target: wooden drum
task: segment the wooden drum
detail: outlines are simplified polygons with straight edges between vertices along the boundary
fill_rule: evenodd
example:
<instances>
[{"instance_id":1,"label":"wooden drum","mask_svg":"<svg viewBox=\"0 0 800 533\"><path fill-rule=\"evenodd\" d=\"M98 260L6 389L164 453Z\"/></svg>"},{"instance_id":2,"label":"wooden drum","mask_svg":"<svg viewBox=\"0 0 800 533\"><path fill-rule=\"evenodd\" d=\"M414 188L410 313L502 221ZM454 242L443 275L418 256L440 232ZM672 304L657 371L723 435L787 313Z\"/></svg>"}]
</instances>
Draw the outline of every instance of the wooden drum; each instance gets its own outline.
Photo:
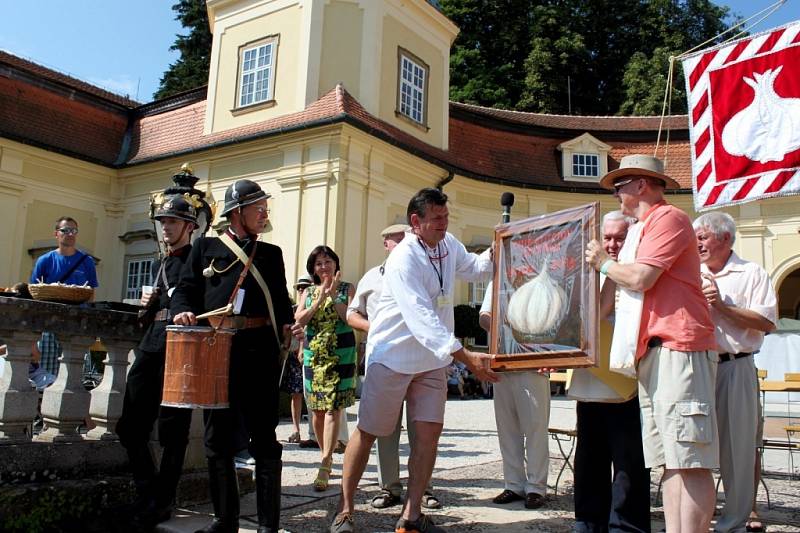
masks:
<instances>
[{"instance_id":1,"label":"wooden drum","mask_svg":"<svg viewBox=\"0 0 800 533\"><path fill-rule=\"evenodd\" d=\"M171 407L216 409L229 408L228 391L229 367L231 344L235 330L197 326L167 326L167 340L162 405Z\"/></svg>"}]
</instances>

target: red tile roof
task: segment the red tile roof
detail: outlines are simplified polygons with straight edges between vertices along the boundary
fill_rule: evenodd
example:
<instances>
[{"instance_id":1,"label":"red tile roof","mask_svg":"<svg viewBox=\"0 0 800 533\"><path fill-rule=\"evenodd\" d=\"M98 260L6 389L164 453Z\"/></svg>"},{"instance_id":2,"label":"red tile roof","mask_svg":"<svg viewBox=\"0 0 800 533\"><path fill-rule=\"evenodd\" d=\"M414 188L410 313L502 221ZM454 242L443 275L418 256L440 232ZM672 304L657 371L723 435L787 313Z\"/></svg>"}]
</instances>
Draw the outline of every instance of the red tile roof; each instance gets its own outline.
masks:
<instances>
[{"instance_id":1,"label":"red tile roof","mask_svg":"<svg viewBox=\"0 0 800 533\"><path fill-rule=\"evenodd\" d=\"M0 65L5 64L20 70L30 73L36 77L60 84L66 87L77 90L125 107L131 108L139 106L140 104L126 96L122 96L62 73L0 50Z\"/></svg>"},{"instance_id":2,"label":"red tile roof","mask_svg":"<svg viewBox=\"0 0 800 533\"><path fill-rule=\"evenodd\" d=\"M558 145L587 131L612 147L608 168L617 168L620 158L629 153L653 153L660 117L586 117L515 112L450 102L449 151L436 148L371 114L339 84L304 110L257 123L209 135L203 135L206 106L203 90L191 91L175 98L135 107L136 103L0 51L0 135L74 155L110 166L128 166L322 125L345 122L457 174L476 179L524 187L572 191L597 191L597 186L591 183L564 181L561 177L561 155ZM687 189L691 186L690 162L686 115L666 117L665 126L673 129L666 171ZM72 99L64 87L80 92L85 97ZM658 155L663 157L663 144Z\"/></svg>"},{"instance_id":3,"label":"red tile roof","mask_svg":"<svg viewBox=\"0 0 800 533\"><path fill-rule=\"evenodd\" d=\"M85 99L75 98L17 79L4 77L0 70L0 136L112 167L117 160L129 119L126 110L96 105Z\"/></svg>"},{"instance_id":4,"label":"red tile roof","mask_svg":"<svg viewBox=\"0 0 800 533\"><path fill-rule=\"evenodd\" d=\"M490 108L455 102L450 102L451 111L460 111L478 116L494 118L510 124L516 124L528 126L537 126L545 128L590 131L607 131L611 132L628 131L657 131L661 120L660 116L594 116L558 115L522 112ZM672 129L684 129L688 127L688 115L672 115L665 118L664 127Z\"/></svg>"}]
</instances>

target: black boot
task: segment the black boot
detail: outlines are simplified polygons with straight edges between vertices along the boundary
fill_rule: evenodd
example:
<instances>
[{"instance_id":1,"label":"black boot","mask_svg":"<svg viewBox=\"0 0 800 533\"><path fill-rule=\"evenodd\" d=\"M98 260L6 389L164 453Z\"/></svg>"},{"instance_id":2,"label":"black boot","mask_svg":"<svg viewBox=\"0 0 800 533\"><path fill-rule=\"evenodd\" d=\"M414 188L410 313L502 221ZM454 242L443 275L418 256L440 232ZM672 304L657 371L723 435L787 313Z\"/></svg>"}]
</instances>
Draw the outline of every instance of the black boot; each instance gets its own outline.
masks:
<instances>
[{"instance_id":1,"label":"black boot","mask_svg":"<svg viewBox=\"0 0 800 533\"><path fill-rule=\"evenodd\" d=\"M267 460L259 459L256 463L256 496L258 520L258 525L257 533L277 533L279 529L281 490L281 480L282 462L278 459Z\"/></svg>"},{"instance_id":2,"label":"black boot","mask_svg":"<svg viewBox=\"0 0 800 533\"><path fill-rule=\"evenodd\" d=\"M129 458L129 465L131 470L136 492L136 499L129 505L124 507L121 512L128 515L136 515L144 509L150 504L154 497L155 467L151 453L146 443L142 446L131 447L126 450Z\"/></svg>"},{"instance_id":3,"label":"black boot","mask_svg":"<svg viewBox=\"0 0 800 533\"><path fill-rule=\"evenodd\" d=\"M194 533L238 533L240 507L239 502L238 481L233 456L208 458L209 483L214 511L214 518L209 525Z\"/></svg>"},{"instance_id":4,"label":"black boot","mask_svg":"<svg viewBox=\"0 0 800 533\"><path fill-rule=\"evenodd\" d=\"M171 517L178 483L182 472L186 447L180 446L168 446L164 448L161 460L159 472L153 490L153 496L147 506L135 517L134 522L141 530L150 531L159 523L167 520Z\"/></svg>"}]
</instances>

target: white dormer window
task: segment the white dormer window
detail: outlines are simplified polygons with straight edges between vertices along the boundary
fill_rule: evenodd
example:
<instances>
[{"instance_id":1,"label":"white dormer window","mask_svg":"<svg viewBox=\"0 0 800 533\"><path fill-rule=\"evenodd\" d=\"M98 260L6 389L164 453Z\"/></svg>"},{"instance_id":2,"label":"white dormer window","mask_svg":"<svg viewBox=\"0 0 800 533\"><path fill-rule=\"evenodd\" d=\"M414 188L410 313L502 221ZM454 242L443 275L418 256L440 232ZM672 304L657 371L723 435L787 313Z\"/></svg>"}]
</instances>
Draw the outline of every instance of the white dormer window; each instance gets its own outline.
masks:
<instances>
[{"instance_id":1,"label":"white dormer window","mask_svg":"<svg viewBox=\"0 0 800 533\"><path fill-rule=\"evenodd\" d=\"M599 177L599 158L598 154L594 154L572 153L572 175L578 177Z\"/></svg>"},{"instance_id":2,"label":"white dormer window","mask_svg":"<svg viewBox=\"0 0 800 533\"><path fill-rule=\"evenodd\" d=\"M243 46L240 50L240 60L237 108L241 108L274 101L275 67L277 53L278 35L263 40Z\"/></svg>"},{"instance_id":3,"label":"white dormer window","mask_svg":"<svg viewBox=\"0 0 800 533\"><path fill-rule=\"evenodd\" d=\"M427 122L427 95L429 71L428 65L406 50L398 48L398 93L396 115L410 120L417 125L425 127Z\"/></svg>"},{"instance_id":4,"label":"white dormer window","mask_svg":"<svg viewBox=\"0 0 800 533\"><path fill-rule=\"evenodd\" d=\"M607 173L608 163L607 165L608 155L612 147L604 143L587 132L578 137L560 144L558 148L562 153L562 176L565 181L589 182L598 183L600 178Z\"/></svg>"}]
</instances>

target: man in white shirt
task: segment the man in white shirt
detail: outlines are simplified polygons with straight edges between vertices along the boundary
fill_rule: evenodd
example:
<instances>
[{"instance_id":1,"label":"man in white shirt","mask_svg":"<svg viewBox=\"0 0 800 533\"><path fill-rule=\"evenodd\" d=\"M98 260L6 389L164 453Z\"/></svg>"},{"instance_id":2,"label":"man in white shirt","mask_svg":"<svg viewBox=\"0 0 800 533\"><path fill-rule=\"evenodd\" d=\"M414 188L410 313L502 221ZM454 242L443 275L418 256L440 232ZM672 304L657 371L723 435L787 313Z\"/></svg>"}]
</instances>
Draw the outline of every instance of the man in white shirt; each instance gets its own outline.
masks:
<instances>
[{"instance_id":1,"label":"man in white shirt","mask_svg":"<svg viewBox=\"0 0 800 533\"><path fill-rule=\"evenodd\" d=\"M376 452L378 467L378 479L381 490L371 501L372 506L380 509L400 504L403 487L400 481L399 450L399 443L402 424L402 412L391 435L377 438ZM353 299L347 310L347 321L350 326L366 333L370 326L370 318L374 317L378 301L382 291L385 262L376 266L366 272L359 282ZM411 229L407 224L394 224L384 229L381 233L384 248L388 255L400 243ZM422 507L429 509L438 509L441 505L429 485L422 499ZM414 424L408 424L409 443L413 445L414 435Z\"/></svg>"},{"instance_id":2,"label":"man in white shirt","mask_svg":"<svg viewBox=\"0 0 800 533\"><path fill-rule=\"evenodd\" d=\"M597 368L574 370L569 386L569 397L577 400L576 410L577 445L575 455L575 484L574 488L575 518L573 533L598 533L609 531L650 532L650 470L645 467L641 435L640 411L636 379L610 370L609 363L613 329L613 315L600 322L599 349L600 362ZM634 220L616 210L603 216L602 233L602 247L609 256L616 261L628 233L628 228Z\"/></svg>"},{"instance_id":3,"label":"man in white shirt","mask_svg":"<svg viewBox=\"0 0 800 533\"><path fill-rule=\"evenodd\" d=\"M743 260L732 250L736 228L732 216L721 212L712 212L700 216L693 222L702 264L703 290L709 304L719 352L719 363L716 378L716 406L719 436L720 470L725 492L725 505L715 527L716 532L745 532L746 522L754 505L757 437L759 420L758 379L752 354L760 349L765 332L775 331L777 299L766 270L755 263Z\"/></svg>"},{"instance_id":4,"label":"man in white shirt","mask_svg":"<svg viewBox=\"0 0 800 533\"><path fill-rule=\"evenodd\" d=\"M494 407L498 437L503 464L504 490L492 500L497 504L505 504L524 499L524 506L529 509L540 508L545 502L549 461L548 430L550 407L550 392L549 381L545 375L534 371L508 372L503 376L503 381L494 386ZM487 285L479 316L480 326L489 333L492 313L492 282Z\"/></svg>"},{"instance_id":5,"label":"man in white shirt","mask_svg":"<svg viewBox=\"0 0 800 533\"><path fill-rule=\"evenodd\" d=\"M446 368L454 358L463 362L479 379L495 382L498 377L487 367L491 356L467 351L454 336L453 294L456 277L473 281L487 278L493 272L490 250L480 256L467 252L463 244L447 232L448 218L447 196L438 189L426 188L418 192L409 202L407 217L414 234L397 245L385 264L382 293L372 320L367 345L367 374L362 391L357 428L352 435L345 456L340 508L330 529L332 533L354 532L353 515L355 490L368 461L371 448L377 436L387 436L394 430L404 401L408 402L409 424L415 424L415 436L409 463L408 493L401 517L394 530L398 533L426 532L437 533L445 531L434 525L421 511L421 501L435 463L438 441L443 424L446 395Z\"/></svg>"}]
</instances>

